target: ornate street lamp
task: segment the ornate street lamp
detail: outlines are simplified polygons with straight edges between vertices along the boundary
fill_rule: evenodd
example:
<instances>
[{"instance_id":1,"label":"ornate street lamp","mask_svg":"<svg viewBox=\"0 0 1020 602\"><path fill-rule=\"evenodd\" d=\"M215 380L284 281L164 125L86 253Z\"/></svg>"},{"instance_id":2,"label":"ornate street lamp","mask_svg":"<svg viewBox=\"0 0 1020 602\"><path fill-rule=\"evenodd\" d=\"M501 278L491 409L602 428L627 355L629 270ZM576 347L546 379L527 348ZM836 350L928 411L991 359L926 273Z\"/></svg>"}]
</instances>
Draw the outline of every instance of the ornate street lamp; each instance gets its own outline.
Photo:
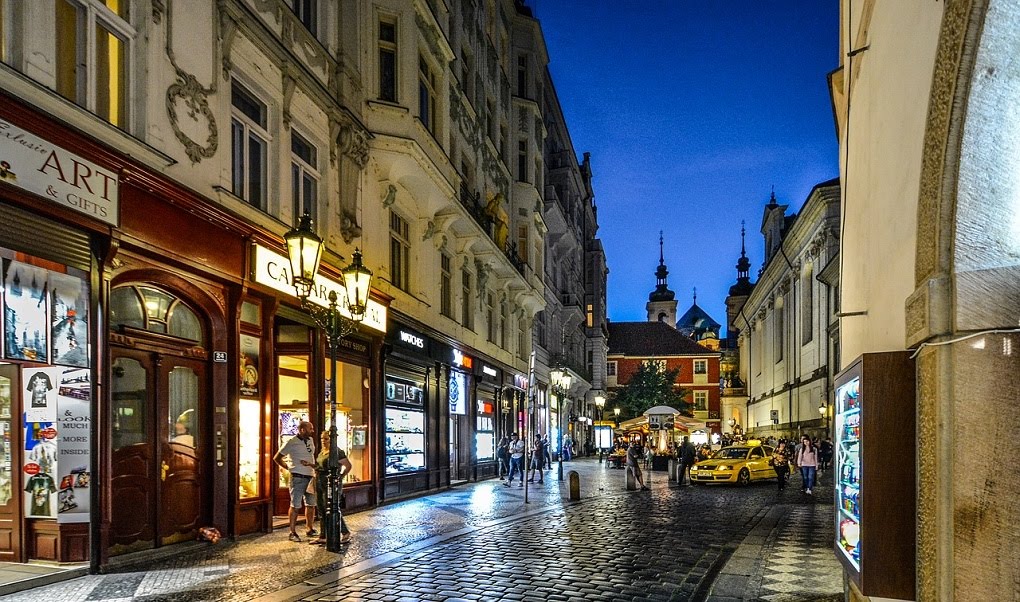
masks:
<instances>
[{"instance_id":1,"label":"ornate street lamp","mask_svg":"<svg viewBox=\"0 0 1020 602\"><path fill-rule=\"evenodd\" d=\"M561 367L555 367L550 372L551 384L554 392L557 396L559 401L558 414L558 480L563 482L563 417L566 411L567 400L566 395L569 390L571 384L572 378L571 374L565 369Z\"/></svg>"},{"instance_id":2,"label":"ornate street lamp","mask_svg":"<svg viewBox=\"0 0 1020 602\"><path fill-rule=\"evenodd\" d=\"M613 410L615 415L616 427L619 428L619 416L621 411L619 407L615 407Z\"/></svg>"},{"instance_id":3,"label":"ornate street lamp","mask_svg":"<svg viewBox=\"0 0 1020 602\"><path fill-rule=\"evenodd\" d=\"M318 327L324 331L330 350L331 369L330 376L330 446L328 460L328 507L323 518L323 529L326 535L326 548L332 552L340 552L340 511L341 481L337 442L337 354L342 339L354 332L365 315L372 274L362 263L362 255L356 248L353 254L352 263L341 271L345 287L345 294L342 303L352 317L342 315L336 292L331 290L328 296L328 308L309 301L322 254L322 240L313 231L311 217L306 212L300 219L298 226L284 235L291 264L292 283L300 300L302 309L310 315Z\"/></svg>"}]
</instances>

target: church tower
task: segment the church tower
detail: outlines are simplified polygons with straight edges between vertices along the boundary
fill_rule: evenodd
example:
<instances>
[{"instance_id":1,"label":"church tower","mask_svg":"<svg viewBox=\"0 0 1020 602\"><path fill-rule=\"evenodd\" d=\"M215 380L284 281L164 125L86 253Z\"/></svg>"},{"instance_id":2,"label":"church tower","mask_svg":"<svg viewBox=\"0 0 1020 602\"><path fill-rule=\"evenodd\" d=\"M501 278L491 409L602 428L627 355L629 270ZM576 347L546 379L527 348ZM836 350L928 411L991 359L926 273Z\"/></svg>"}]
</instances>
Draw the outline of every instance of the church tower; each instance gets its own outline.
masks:
<instances>
[{"instance_id":1,"label":"church tower","mask_svg":"<svg viewBox=\"0 0 1020 602\"><path fill-rule=\"evenodd\" d=\"M667 280L668 270L664 262L662 233L660 230L660 262L656 271L656 288L649 296L649 300L646 305L648 322L662 321L675 328L676 321L677 303L674 299L676 294L668 288Z\"/></svg>"},{"instance_id":2,"label":"church tower","mask_svg":"<svg viewBox=\"0 0 1020 602\"><path fill-rule=\"evenodd\" d=\"M736 283L730 287L729 294L726 299L727 311L727 339L736 347L736 334L738 330L734 324L740 311L750 295L754 287L751 283L749 275L750 262L746 255L745 244L745 232L744 223L741 222L741 253L736 265L737 273Z\"/></svg>"}]
</instances>

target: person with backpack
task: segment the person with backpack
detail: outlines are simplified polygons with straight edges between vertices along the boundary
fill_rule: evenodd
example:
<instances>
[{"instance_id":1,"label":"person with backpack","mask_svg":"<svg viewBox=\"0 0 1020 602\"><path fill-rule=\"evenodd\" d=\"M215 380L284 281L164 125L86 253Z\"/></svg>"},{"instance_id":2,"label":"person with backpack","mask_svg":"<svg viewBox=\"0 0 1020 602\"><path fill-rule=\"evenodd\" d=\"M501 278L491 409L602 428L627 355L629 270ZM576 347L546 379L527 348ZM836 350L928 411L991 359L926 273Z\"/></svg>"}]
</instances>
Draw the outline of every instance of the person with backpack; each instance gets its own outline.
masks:
<instances>
[{"instance_id":1,"label":"person with backpack","mask_svg":"<svg viewBox=\"0 0 1020 602\"><path fill-rule=\"evenodd\" d=\"M536 435L534 441L534 446L532 450L531 461L529 468L528 479L528 483L533 483L535 474L537 472L539 484L544 484L544 478L543 474L545 455L544 443L540 435Z\"/></svg>"}]
</instances>

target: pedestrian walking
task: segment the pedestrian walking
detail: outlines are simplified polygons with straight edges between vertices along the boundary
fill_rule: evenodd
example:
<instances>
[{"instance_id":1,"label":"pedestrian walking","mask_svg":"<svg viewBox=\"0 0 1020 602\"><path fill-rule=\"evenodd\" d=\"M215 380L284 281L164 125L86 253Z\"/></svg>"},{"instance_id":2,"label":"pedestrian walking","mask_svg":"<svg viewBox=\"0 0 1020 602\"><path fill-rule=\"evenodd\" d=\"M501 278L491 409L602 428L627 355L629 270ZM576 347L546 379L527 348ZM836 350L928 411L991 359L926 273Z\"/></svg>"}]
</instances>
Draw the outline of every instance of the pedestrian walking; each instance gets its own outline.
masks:
<instances>
[{"instance_id":1,"label":"pedestrian walking","mask_svg":"<svg viewBox=\"0 0 1020 602\"><path fill-rule=\"evenodd\" d=\"M644 459L645 463L645 470L651 470L652 468L653 460L655 453L653 445L649 442L645 449Z\"/></svg>"},{"instance_id":2,"label":"pedestrian walking","mask_svg":"<svg viewBox=\"0 0 1020 602\"><path fill-rule=\"evenodd\" d=\"M329 465L330 435L329 431L323 431L320 436L321 443L319 453L316 458L315 479L316 504L320 519L320 532L318 538L309 543L316 545L323 545L327 542L326 518L330 509L328 505L335 503L342 510L342 483L344 478L352 469L352 464L344 450L337 448L337 454L341 487L340 499L334 500L329 499ZM352 537L341 510L339 527L340 543L348 543Z\"/></svg>"},{"instance_id":3,"label":"pedestrian walking","mask_svg":"<svg viewBox=\"0 0 1020 602\"><path fill-rule=\"evenodd\" d=\"M786 485L787 478L789 471L789 452L785 441L780 441L772 456L770 462L774 468L777 475L778 487L778 491L783 491Z\"/></svg>"},{"instance_id":4,"label":"pedestrian walking","mask_svg":"<svg viewBox=\"0 0 1020 602\"><path fill-rule=\"evenodd\" d=\"M811 496L815 480L818 463L818 450L808 436L803 436L802 441L801 448L796 457L796 463L800 468L805 492Z\"/></svg>"},{"instance_id":5,"label":"pedestrian walking","mask_svg":"<svg viewBox=\"0 0 1020 602\"><path fill-rule=\"evenodd\" d=\"M690 476L690 469L696 461L696 455L694 445L689 441L689 437L684 436L679 450L680 470L678 477L678 481L680 485L684 485L686 479L687 484L691 485Z\"/></svg>"},{"instance_id":6,"label":"pedestrian walking","mask_svg":"<svg viewBox=\"0 0 1020 602\"><path fill-rule=\"evenodd\" d=\"M509 472L510 458L509 445L510 443L509 438L504 436L501 439L497 447L498 473L498 477L503 480Z\"/></svg>"},{"instance_id":7,"label":"pedestrian walking","mask_svg":"<svg viewBox=\"0 0 1020 602\"><path fill-rule=\"evenodd\" d=\"M519 438L517 433L513 433L511 437L509 446L510 458L510 469L507 480L504 485L508 487L512 485L515 475L520 474L520 487L523 487L525 478L524 471L522 464L525 448L524 442Z\"/></svg>"},{"instance_id":8,"label":"pedestrian walking","mask_svg":"<svg viewBox=\"0 0 1020 602\"><path fill-rule=\"evenodd\" d=\"M290 495L289 521L290 531L289 540L297 542L302 541L297 532L297 517L303 511L307 530L306 535L312 537L319 533L314 529L315 507L315 494L308 492L315 469L314 442L314 426L309 422L303 421L299 423L297 435L288 440L276 453L273 460L281 469L290 473L289 491ZM289 458L290 466L285 462L284 457Z\"/></svg>"},{"instance_id":9,"label":"pedestrian walking","mask_svg":"<svg viewBox=\"0 0 1020 602\"><path fill-rule=\"evenodd\" d=\"M824 470L828 469L833 455L833 446L831 438L827 437L819 443L819 450L820 470Z\"/></svg>"},{"instance_id":10,"label":"pedestrian walking","mask_svg":"<svg viewBox=\"0 0 1020 602\"><path fill-rule=\"evenodd\" d=\"M552 464L551 448L550 443L549 435L545 434L542 439L544 451L546 471L551 470Z\"/></svg>"},{"instance_id":11,"label":"pedestrian walking","mask_svg":"<svg viewBox=\"0 0 1020 602\"><path fill-rule=\"evenodd\" d=\"M627 469L633 473L642 490L650 490L644 483L640 463L642 458L641 447L638 443L633 443L627 448L626 463Z\"/></svg>"},{"instance_id":12,"label":"pedestrian walking","mask_svg":"<svg viewBox=\"0 0 1020 602\"><path fill-rule=\"evenodd\" d=\"M563 438L563 445L561 451L562 456L564 461L570 461L572 457L572 444L571 437L568 435Z\"/></svg>"},{"instance_id":13,"label":"pedestrian walking","mask_svg":"<svg viewBox=\"0 0 1020 602\"><path fill-rule=\"evenodd\" d=\"M531 461L528 474L528 482L533 484L536 471L538 476L538 483L543 485L544 481L543 473L545 457L544 445L541 436L535 435L534 446L531 455Z\"/></svg>"}]
</instances>

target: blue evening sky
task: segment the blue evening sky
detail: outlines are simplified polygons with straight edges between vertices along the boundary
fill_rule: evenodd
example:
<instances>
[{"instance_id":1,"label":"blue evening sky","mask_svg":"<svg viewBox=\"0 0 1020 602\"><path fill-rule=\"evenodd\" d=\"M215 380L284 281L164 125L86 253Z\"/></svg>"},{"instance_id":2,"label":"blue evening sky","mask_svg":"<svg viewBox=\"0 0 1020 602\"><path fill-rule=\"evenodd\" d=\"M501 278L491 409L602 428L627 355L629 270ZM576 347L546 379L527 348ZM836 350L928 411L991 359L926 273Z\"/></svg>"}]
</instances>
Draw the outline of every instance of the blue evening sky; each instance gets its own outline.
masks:
<instances>
[{"instance_id":1,"label":"blue evening sky","mask_svg":"<svg viewBox=\"0 0 1020 602\"><path fill-rule=\"evenodd\" d=\"M645 321L645 303L655 284L659 231L663 231L669 287L678 294L678 318L692 305L692 288L697 287L698 304L726 329L725 297L736 278L735 263L739 256L741 219L746 221L751 280L755 281L763 258L762 213L773 185L779 204L789 204L788 213L798 211L814 185L838 176L838 150L826 77L838 64L838 3L834 0L527 0L542 24L550 58L550 68L577 154L591 152L601 237L609 263L608 314L615 321Z\"/></svg>"}]
</instances>

